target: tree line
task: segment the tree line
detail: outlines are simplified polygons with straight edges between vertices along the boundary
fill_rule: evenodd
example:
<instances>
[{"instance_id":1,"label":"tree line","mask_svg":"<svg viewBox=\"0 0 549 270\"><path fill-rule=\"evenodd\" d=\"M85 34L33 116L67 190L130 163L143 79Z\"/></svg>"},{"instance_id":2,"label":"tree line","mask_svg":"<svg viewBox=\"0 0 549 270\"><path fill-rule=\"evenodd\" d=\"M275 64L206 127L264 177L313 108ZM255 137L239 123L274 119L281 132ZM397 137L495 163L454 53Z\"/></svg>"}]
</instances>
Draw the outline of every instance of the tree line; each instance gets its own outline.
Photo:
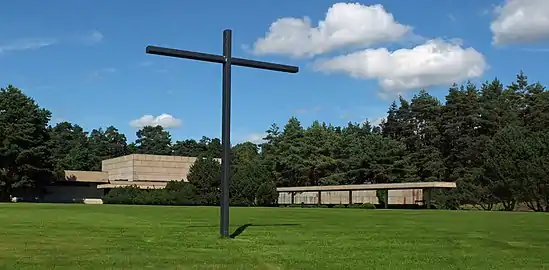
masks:
<instances>
[{"instance_id":1,"label":"tree line","mask_svg":"<svg viewBox=\"0 0 549 270\"><path fill-rule=\"evenodd\" d=\"M402 97L390 105L386 119L377 127L367 121L339 126L317 121L305 128L296 117L292 117L281 127L274 122L269 128L262 144L247 142L233 146L232 180L231 195L242 204L253 205L272 201L271 195L275 186L293 186L436 181L457 182L458 189L436 192L433 203L440 208L455 209L466 206L489 210L500 207L508 211L514 210L520 205L535 211L549 211L549 93L543 85L537 82L529 82L527 76L521 72L511 84L505 86L497 79L477 85L470 82L450 87L443 103L423 90L408 100ZM4 197L14 189L44 187L64 170L101 170L101 160L134 153L192 156L208 158L219 157L222 150L219 138L204 137L198 141L191 139L173 142L170 133L159 126L143 128L136 133L137 139L131 143L113 126L86 131L76 124L65 122L49 125L51 113L12 85L0 91L0 193ZM181 190L198 198L197 203L206 204L215 202L219 186L218 163L206 162L201 171L194 169L199 181Z\"/></svg>"}]
</instances>

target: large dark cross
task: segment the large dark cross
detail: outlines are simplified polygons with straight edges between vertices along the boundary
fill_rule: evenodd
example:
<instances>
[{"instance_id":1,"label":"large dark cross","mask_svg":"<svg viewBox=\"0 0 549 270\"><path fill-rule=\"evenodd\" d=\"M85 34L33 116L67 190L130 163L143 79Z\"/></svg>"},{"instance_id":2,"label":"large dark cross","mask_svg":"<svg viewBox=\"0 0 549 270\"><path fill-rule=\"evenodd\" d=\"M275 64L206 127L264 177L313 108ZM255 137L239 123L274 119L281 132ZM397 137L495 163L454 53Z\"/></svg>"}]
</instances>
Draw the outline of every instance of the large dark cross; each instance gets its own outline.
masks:
<instances>
[{"instance_id":1,"label":"large dark cross","mask_svg":"<svg viewBox=\"0 0 549 270\"><path fill-rule=\"evenodd\" d=\"M232 57L232 32L229 28L223 31L223 55L217 55L190 51L150 46L146 46L146 53L151 54L196 60L223 64L222 81L222 144L223 148L221 170L221 186L222 194L220 220L220 235L225 238L229 238L229 198L231 154L230 131L231 105L231 65L293 73L298 73L298 67Z\"/></svg>"}]
</instances>

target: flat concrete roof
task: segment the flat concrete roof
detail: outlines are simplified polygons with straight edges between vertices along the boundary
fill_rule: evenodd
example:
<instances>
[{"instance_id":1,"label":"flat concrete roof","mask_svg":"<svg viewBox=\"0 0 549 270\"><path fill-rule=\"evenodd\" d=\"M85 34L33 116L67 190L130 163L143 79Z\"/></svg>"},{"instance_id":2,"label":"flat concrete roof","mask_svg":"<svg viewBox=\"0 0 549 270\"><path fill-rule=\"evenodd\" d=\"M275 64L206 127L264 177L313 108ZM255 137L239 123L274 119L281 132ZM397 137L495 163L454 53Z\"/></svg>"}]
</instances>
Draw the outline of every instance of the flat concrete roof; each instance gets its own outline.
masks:
<instances>
[{"instance_id":1,"label":"flat concrete roof","mask_svg":"<svg viewBox=\"0 0 549 270\"><path fill-rule=\"evenodd\" d=\"M56 182L77 182L98 183L109 183L108 175L107 172L95 171L82 171L70 170L64 170L65 178Z\"/></svg>"},{"instance_id":2,"label":"flat concrete roof","mask_svg":"<svg viewBox=\"0 0 549 270\"><path fill-rule=\"evenodd\" d=\"M395 183L373 184L345 185L314 186L290 187L281 187L277 188L277 192L300 192L323 191L339 191L362 190L383 190L414 189L437 188L456 188L456 183L452 182L409 182L407 183Z\"/></svg>"},{"instance_id":3,"label":"flat concrete roof","mask_svg":"<svg viewBox=\"0 0 549 270\"><path fill-rule=\"evenodd\" d=\"M101 184L97 186L98 189L119 188L132 186L136 186L141 189L161 189L166 187L167 183L168 182L162 182L140 181L111 181L110 183L106 184Z\"/></svg>"},{"instance_id":4,"label":"flat concrete roof","mask_svg":"<svg viewBox=\"0 0 549 270\"><path fill-rule=\"evenodd\" d=\"M128 154L130 155L121 156L108 159L102 160L102 164L108 164L115 163L119 161L130 160L156 161L183 161L187 162L189 161L193 162L198 158L196 157L187 156L165 155L140 154ZM217 161L221 163L221 158L212 158Z\"/></svg>"}]
</instances>

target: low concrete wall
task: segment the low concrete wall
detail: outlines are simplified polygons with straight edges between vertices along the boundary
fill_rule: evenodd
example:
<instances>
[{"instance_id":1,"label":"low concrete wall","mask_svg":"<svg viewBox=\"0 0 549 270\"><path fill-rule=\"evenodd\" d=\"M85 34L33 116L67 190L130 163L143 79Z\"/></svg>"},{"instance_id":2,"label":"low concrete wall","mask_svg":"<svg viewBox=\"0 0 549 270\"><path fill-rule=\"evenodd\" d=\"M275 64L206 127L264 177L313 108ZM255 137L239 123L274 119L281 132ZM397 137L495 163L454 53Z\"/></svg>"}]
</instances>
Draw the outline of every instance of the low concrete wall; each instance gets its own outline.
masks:
<instances>
[{"instance_id":1,"label":"low concrete wall","mask_svg":"<svg viewBox=\"0 0 549 270\"><path fill-rule=\"evenodd\" d=\"M321 193L321 204L349 204L349 191L328 191ZM364 203L369 203L376 204L378 200L377 199L375 191L352 191L352 202L357 204ZM296 193L294 196L294 204L318 204L318 192L303 192L301 193ZM285 192L279 192L279 204L291 204L291 193Z\"/></svg>"},{"instance_id":2,"label":"low concrete wall","mask_svg":"<svg viewBox=\"0 0 549 270\"><path fill-rule=\"evenodd\" d=\"M103 204L103 203L102 199L84 199L83 202L85 204Z\"/></svg>"},{"instance_id":3,"label":"low concrete wall","mask_svg":"<svg viewBox=\"0 0 549 270\"><path fill-rule=\"evenodd\" d=\"M411 190L389 190L389 204L409 205L413 204L422 205L419 201L423 201L423 193L421 189L415 189ZM321 191L321 204L349 204L349 191ZM367 203L376 204L380 203L377 197L375 190L361 190L352 192L352 204L362 204ZM294 198L294 204L318 204L318 196L319 192L314 192L307 192L295 193ZM291 192L279 192L278 204L291 204Z\"/></svg>"}]
</instances>

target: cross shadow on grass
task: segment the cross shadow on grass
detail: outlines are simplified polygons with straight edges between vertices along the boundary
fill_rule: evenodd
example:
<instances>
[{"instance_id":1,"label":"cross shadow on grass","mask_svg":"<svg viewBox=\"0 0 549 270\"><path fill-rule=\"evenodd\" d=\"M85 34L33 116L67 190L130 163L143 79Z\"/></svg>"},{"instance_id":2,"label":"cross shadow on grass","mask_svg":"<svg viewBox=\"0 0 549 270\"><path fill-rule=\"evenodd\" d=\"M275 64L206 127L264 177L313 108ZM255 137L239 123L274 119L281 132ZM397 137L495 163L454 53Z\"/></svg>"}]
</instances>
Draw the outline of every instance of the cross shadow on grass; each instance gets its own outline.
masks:
<instances>
[{"instance_id":1,"label":"cross shadow on grass","mask_svg":"<svg viewBox=\"0 0 549 270\"><path fill-rule=\"evenodd\" d=\"M249 227L278 227L295 226L299 226L300 224L287 223L275 224L258 224L248 223L238 227L233 233L229 235L229 238L235 238L240 235ZM190 228L203 228L218 227L215 225L197 225L193 226L187 226Z\"/></svg>"},{"instance_id":2,"label":"cross shadow on grass","mask_svg":"<svg viewBox=\"0 0 549 270\"><path fill-rule=\"evenodd\" d=\"M228 236L231 238L235 238L244 232L247 228L252 226L255 227L274 227L293 226L299 226L299 224L257 224L247 223L249 224L245 224L237 228L233 233Z\"/></svg>"}]
</instances>

